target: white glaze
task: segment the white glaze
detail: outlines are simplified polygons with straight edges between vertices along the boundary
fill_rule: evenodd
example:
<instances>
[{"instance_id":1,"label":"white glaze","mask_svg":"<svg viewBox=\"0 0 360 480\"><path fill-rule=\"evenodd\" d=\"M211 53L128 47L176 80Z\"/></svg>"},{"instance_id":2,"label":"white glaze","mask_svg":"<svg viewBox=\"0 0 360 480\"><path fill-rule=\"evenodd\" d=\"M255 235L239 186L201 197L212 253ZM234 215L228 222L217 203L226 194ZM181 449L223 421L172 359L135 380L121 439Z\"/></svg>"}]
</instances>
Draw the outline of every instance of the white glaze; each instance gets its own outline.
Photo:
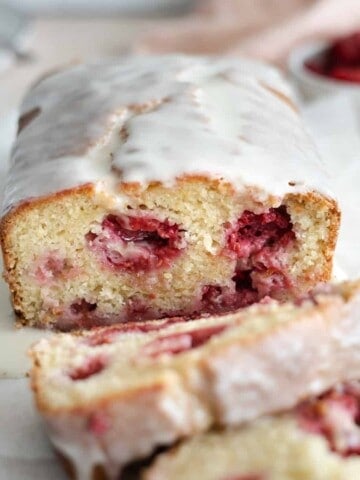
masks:
<instances>
[{"instance_id":1,"label":"white glaze","mask_svg":"<svg viewBox=\"0 0 360 480\"><path fill-rule=\"evenodd\" d=\"M289 96L290 92L279 73L271 67L250 60L168 56L164 57L126 57L76 67L47 78L30 91L21 108L21 113L25 114L35 108L40 108L41 112L20 134L14 146L5 196L4 212L22 200L55 192L89 182L95 183L101 190L120 181L136 181L145 185L152 181L162 181L168 186L184 174L205 174L232 182L239 190L251 186L260 187L264 193L281 197L288 192L318 190L327 193L326 178L322 165L297 113L286 103L265 86L275 89ZM119 133L122 127L126 128L129 137L124 142ZM130 106L143 106L142 114Z\"/></svg>"},{"instance_id":2,"label":"white glaze","mask_svg":"<svg viewBox=\"0 0 360 480\"><path fill-rule=\"evenodd\" d=\"M174 375L167 376L170 383L165 390L138 395L129 401L111 402L108 408L103 408L102 413L106 412L106 416L111 427L99 437L89 431L88 416L80 412L46 417L49 435L52 443L72 462L77 474L77 480L90 480L93 468L100 463L106 471L108 480L116 480L124 466L135 459L148 457L157 445L171 445L180 437L194 431L203 431L209 428L209 418L206 412L195 397L188 393L179 382L179 378Z\"/></svg>"},{"instance_id":3,"label":"white glaze","mask_svg":"<svg viewBox=\"0 0 360 480\"><path fill-rule=\"evenodd\" d=\"M321 311L314 307L313 311L309 310L300 320L281 329L275 330L267 337L244 348L241 353L235 346L225 354L214 355L209 361L211 376L214 386L215 398L213 402L218 408L220 422L225 425L236 425L243 421L250 421L261 415L290 408L300 399L319 394L338 383L358 379L360 374L360 324L358 320L360 309L360 297L358 292L343 305L337 300L323 301ZM298 378L298 382L293 381Z\"/></svg>"}]
</instances>

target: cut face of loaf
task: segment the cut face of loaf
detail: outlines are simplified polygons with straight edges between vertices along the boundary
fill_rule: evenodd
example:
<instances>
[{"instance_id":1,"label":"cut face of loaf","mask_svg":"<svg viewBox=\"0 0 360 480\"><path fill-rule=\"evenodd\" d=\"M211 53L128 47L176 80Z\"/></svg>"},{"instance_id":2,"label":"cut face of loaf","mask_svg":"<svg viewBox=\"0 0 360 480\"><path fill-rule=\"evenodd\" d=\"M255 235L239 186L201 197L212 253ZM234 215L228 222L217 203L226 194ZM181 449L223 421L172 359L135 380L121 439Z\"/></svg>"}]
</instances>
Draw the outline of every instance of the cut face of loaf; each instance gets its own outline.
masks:
<instances>
[{"instance_id":1,"label":"cut face of loaf","mask_svg":"<svg viewBox=\"0 0 360 480\"><path fill-rule=\"evenodd\" d=\"M47 78L33 88L24 102L7 185L1 232L6 278L10 287L14 307L24 324L58 328L64 330L130 321L225 312L249 305L268 296L282 300L306 291L319 282L329 280L340 215L336 202L329 196L321 163L296 111L288 98L289 92L277 71L256 62L184 57L149 58L80 66Z\"/></svg>"},{"instance_id":2,"label":"cut face of loaf","mask_svg":"<svg viewBox=\"0 0 360 480\"><path fill-rule=\"evenodd\" d=\"M143 476L143 480L309 480L354 480L360 478L360 389L358 381L348 384L338 386L320 397L305 401L289 413L277 417L260 419L243 428L195 436L179 447L158 456L153 464Z\"/></svg>"},{"instance_id":3,"label":"cut face of loaf","mask_svg":"<svg viewBox=\"0 0 360 480\"><path fill-rule=\"evenodd\" d=\"M115 477L126 463L150 455L159 446L170 445L180 439L216 426L234 426L267 414L291 408L308 395L319 394L339 382L360 378L360 282L328 285L297 302L280 304L276 302L250 307L232 314L185 322L180 318L102 328L80 335L60 334L38 343L32 350L33 367L31 377L38 408L47 425L50 438L56 449L74 465L79 480L88 480L95 466L100 465L110 479Z\"/></svg>"},{"instance_id":4,"label":"cut face of loaf","mask_svg":"<svg viewBox=\"0 0 360 480\"><path fill-rule=\"evenodd\" d=\"M268 296L282 300L305 292L318 282L329 279L338 223L338 214L334 203L317 195L288 195L279 206L272 207L270 201L259 205L233 191L229 185L203 180L188 179L170 190L160 186L151 188L130 198L124 210L105 209L94 204L90 188L68 193L30 206L26 205L6 223L4 243L7 268L6 277L12 290L15 309L25 323L41 326L54 326L63 330L82 327L179 315L198 315L205 312L219 313L247 306Z\"/></svg>"}]
</instances>

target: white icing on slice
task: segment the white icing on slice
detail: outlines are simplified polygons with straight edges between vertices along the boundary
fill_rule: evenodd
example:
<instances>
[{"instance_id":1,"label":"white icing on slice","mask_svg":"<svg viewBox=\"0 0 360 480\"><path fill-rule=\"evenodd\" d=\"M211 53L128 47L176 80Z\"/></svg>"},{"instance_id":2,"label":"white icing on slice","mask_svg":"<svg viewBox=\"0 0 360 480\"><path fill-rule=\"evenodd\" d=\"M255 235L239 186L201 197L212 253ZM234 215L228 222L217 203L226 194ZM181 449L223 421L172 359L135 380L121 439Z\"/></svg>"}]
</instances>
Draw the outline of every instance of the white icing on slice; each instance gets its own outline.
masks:
<instances>
[{"instance_id":1,"label":"white icing on slice","mask_svg":"<svg viewBox=\"0 0 360 480\"><path fill-rule=\"evenodd\" d=\"M187 174L199 174L231 181L239 191L247 187L258 187L264 195L269 194L282 198L286 193L313 190L328 193L327 180L322 165L297 113L270 88L287 96L291 95L280 74L270 66L244 59L166 56L162 57L126 57L76 67L47 78L32 89L24 101L21 112L25 114L37 108L41 111L21 132L14 146L5 197L4 212L22 200L55 192L90 182L116 197L114 186L119 181L135 181L145 185L152 181L160 181L170 186L180 177Z\"/></svg>"}]
</instances>

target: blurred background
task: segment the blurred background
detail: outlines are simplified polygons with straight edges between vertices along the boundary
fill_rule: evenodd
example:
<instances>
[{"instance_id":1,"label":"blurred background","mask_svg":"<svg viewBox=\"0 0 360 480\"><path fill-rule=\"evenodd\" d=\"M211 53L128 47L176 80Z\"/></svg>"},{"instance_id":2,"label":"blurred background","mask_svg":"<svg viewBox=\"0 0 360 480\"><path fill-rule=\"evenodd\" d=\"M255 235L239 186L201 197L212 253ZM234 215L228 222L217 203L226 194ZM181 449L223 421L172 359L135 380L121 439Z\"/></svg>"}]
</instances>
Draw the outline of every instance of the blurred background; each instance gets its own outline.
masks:
<instances>
[{"instance_id":1,"label":"blurred background","mask_svg":"<svg viewBox=\"0 0 360 480\"><path fill-rule=\"evenodd\" d=\"M182 0L0 0L0 114L18 104L26 88L40 75L49 70L95 57L119 55L130 50L138 35L155 28L156 19L183 14L191 2Z\"/></svg>"},{"instance_id":2,"label":"blurred background","mask_svg":"<svg viewBox=\"0 0 360 480\"><path fill-rule=\"evenodd\" d=\"M254 57L273 63L280 67L289 78L302 105L320 105L320 112L313 109L309 119L311 129L327 126L331 118L336 118L337 124L331 124L331 136L336 128L345 131L344 125L351 125L352 135L356 129L360 140L360 0L0 0L0 183L6 168L9 149L14 136L18 106L28 88L45 73L87 60L110 56L121 56L125 54L163 54L177 52L196 54L210 54ZM342 139L342 143L348 147L349 139ZM314 136L319 138L319 131L314 131ZM328 150L334 151L334 144Z\"/></svg>"},{"instance_id":3,"label":"blurred background","mask_svg":"<svg viewBox=\"0 0 360 480\"><path fill-rule=\"evenodd\" d=\"M26 89L40 75L47 71L91 58L128 53L156 53L179 52L202 54L245 55L260 58L277 64L290 74L301 94L308 100L341 90L353 91L360 89L360 20L360 0L4 0L0 0L0 116L18 104Z\"/></svg>"}]
</instances>

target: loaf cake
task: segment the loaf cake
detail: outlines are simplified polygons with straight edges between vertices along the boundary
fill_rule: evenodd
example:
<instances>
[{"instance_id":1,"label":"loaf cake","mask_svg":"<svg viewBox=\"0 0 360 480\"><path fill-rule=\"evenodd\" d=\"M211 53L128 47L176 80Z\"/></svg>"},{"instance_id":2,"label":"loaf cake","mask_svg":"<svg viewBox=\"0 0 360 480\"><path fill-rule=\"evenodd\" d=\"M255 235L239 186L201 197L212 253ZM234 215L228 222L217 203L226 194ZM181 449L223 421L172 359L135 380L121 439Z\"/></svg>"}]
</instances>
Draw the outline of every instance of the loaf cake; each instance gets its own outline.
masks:
<instances>
[{"instance_id":1,"label":"loaf cake","mask_svg":"<svg viewBox=\"0 0 360 480\"><path fill-rule=\"evenodd\" d=\"M143 480L334 480L356 480L360 478L360 389L359 382L352 383L338 386L320 397L305 401L289 413L276 417L257 420L245 428L199 435L185 442L181 446L159 456L152 467L144 474Z\"/></svg>"},{"instance_id":2,"label":"loaf cake","mask_svg":"<svg viewBox=\"0 0 360 480\"><path fill-rule=\"evenodd\" d=\"M38 409L46 424L52 444L72 466L78 480L89 480L95 471L103 471L105 478L115 479L125 464L153 453L157 447L169 445L182 438L206 431L215 426L234 426L253 420L262 415L292 408L306 396L320 394L339 382L360 378L360 281L335 286L325 285L293 303L272 301L242 309L235 313L219 315L190 322L175 318L102 327L79 334L62 333L40 341L31 351L33 364L31 379Z\"/></svg>"},{"instance_id":3,"label":"loaf cake","mask_svg":"<svg viewBox=\"0 0 360 480\"><path fill-rule=\"evenodd\" d=\"M248 60L171 56L124 58L77 66L45 78L31 89L22 106L18 135L13 149L5 196L1 233L6 279L10 287L14 309L24 324L67 330L130 321L226 312L249 305L266 297L284 300L330 278L333 254L339 225L339 209L328 188L326 173L291 99L291 93L278 72L271 67Z\"/></svg>"}]
</instances>

